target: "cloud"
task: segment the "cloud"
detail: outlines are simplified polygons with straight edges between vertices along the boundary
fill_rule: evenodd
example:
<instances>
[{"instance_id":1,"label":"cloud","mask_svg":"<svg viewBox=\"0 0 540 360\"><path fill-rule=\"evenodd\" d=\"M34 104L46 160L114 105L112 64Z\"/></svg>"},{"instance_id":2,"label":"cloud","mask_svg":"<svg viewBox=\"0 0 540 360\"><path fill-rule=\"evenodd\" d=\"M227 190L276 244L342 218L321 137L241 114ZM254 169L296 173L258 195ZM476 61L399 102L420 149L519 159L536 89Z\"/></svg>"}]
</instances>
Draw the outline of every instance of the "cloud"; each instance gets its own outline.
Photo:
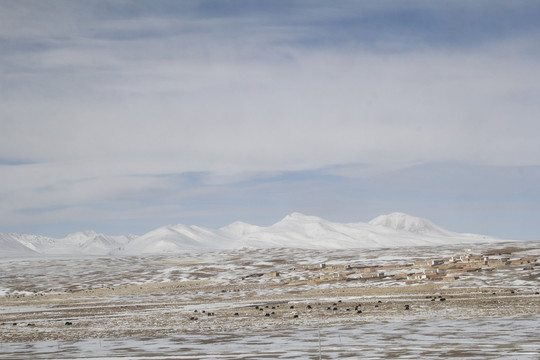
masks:
<instances>
[{"instance_id":1,"label":"cloud","mask_svg":"<svg viewBox=\"0 0 540 360\"><path fill-rule=\"evenodd\" d=\"M91 209L85 216L128 216L123 207L135 206L141 215L151 208L160 216L169 211L188 215L188 203L193 212L208 213L203 204L226 196L231 187L274 178L277 174L308 173L322 170L343 178L364 178L422 163L449 162L496 166L538 166L540 147L537 140L540 87L536 17L538 6L528 1L511 6L505 2L447 3L439 6L423 3L371 3L343 2L339 4L292 2L229 2L230 7L219 6L214 2L73 2L53 1L45 3L8 0L0 16L0 118L1 188L1 214L5 224L37 221L40 209L52 209L48 217L41 215L41 222L56 217L76 219L74 208ZM187 174L203 174L192 185L178 180ZM163 212L158 204L147 204L152 197L159 199Z\"/></svg>"},{"instance_id":2,"label":"cloud","mask_svg":"<svg viewBox=\"0 0 540 360\"><path fill-rule=\"evenodd\" d=\"M2 118L14 120L6 124L2 147L7 156L40 157L44 159L110 159L116 157L154 157L159 162L170 157L177 171L219 170L220 164L235 171L293 169L327 166L337 162L399 162L467 159L473 162L529 163L537 161L537 146L531 139L538 127L533 115L538 112L538 105L530 100L538 91L539 72L534 62L511 59L493 60L492 54L473 56L430 53L381 57L367 54L343 55L297 54L295 63L286 65L221 63L217 69L208 64L178 63L179 68L190 71L160 70L160 66L148 66L150 74L125 75L136 70L119 69L118 78L95 84L108 99L97 98L75 87L71 89L74 99L39 99L11 101L3 103Z\"/></svg>"}]
</instances>

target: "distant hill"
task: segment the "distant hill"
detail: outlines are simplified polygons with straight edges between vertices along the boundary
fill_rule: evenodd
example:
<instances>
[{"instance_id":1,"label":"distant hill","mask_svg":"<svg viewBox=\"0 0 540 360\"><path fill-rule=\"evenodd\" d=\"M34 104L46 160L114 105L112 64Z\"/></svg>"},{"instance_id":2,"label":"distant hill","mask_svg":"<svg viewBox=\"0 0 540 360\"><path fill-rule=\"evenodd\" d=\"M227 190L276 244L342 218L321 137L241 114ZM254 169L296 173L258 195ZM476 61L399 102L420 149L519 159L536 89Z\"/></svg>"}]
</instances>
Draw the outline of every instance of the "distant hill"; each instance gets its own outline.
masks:
<instances>
[{"instance_id":1,"label":"distant hill","mask_svg":"<svg viewBox=\"0 0 540 360\"><path fill-rule=\"evenodd\" d=\"M396 212L386 215L382 215L375 218L369 222L370 225L387 227L399 231L403 231L417 234L421 234L439 236L452 236L457 234L448 231L434 224L430 221L422 218L408 215L403 213Z\"/></svg>"},{"instance_id":2,"label":"distant hill","mask_svg":"<svg viewBox=\"0 0 540 360\"><path fill-rule=\"evenodd\" d=\"M0 233L0 258L9 257L7 258L14 257L21 257L37 255L38 253L20 243L17 239L10 235L2 233Z\"/></svg>"},{"instance_id":3,"label":"distant hill","mask_svg":"<svg viewBox=\"0 0 540 360\"><path fill-rule=\"evenodd\" d=\"M127 244L137 236L132 235L114 236L97 233L93 231L84 231L70 234L63 238L59 239L37 235L32 235L10 234L15 240L38 253L53 255L106 255L117 254L123 252Z\"/></svg>"},{"instance_id":4,"label":"distant hill","mask_svg":"<svg viewBox=\"0 0 540 360\"><path fill-rule=\"evenodd\" d=\"M493 242L499 240L488 236L456 233L444 229L427 220L402 213L395 213L379 216L367 223L342 223L332 222L319 217L296 213L292 213L271 226L263 227L240 222L236 222L216 230L179 224L164 226L137 237L133 235L112 236L91 231L73 233L61 239L57 239L36 235L0 234L0 249L4 257L16 257L31 254L72 255L108 255L119 254L134 255L154 253L173 253L194 250L214 250L244 248L269 248L276 247L328 249L397 247L454 244L460 243Z\"/></svg>"}]
</instances>

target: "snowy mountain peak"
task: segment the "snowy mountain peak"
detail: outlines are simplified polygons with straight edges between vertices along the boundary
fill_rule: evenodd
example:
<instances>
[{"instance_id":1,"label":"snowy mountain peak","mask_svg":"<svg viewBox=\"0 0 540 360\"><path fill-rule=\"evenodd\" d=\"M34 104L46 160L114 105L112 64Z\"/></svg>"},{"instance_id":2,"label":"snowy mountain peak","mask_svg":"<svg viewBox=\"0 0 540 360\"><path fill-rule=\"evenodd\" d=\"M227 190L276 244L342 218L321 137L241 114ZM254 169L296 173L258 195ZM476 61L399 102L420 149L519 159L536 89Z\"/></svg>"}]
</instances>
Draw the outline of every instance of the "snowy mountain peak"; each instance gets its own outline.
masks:
<instances>
[{"instance_id":1,"label":"snowy mountain peak","mask_svg":"<svg viewBox=\"0 0 540 360\"><path fill-rule=\"evenodd\" d=\"M261 227L243 222L239 221L230 224L219 229L222 233L233 236L240 237L244 236L251 233L261 230Z\"/></svg>"},{"instance_id":2,"label":"snowy mountain peak","mask_svg":"<svg viewBox=\"0 0 540 360\"><path fill-rule=\"evenodd\" d=\"M477 235L456 233L445 230L425 219L401 213L394 213L380 216L367 223L362 222L345 224L326 220L322 218L294 212L271 226L263 227L240 222L235 222L217 230L209 229L193 225L189 226L180 224L161 227L138 237L130 236L112 236L91 231L80 232L71 234L62 239L57 239L34 235L0 234L0 257L36 253L58 255L103 255L118 254L135 255L151 253L172 253L193 250L214 250L248 248L268 248L272 247L321 249L372 248L406 246L421 246L493 241L498 239Z\"/></svg>"},{"instance_id":3,"label":"snowy mountain peak","mask_svg":"<svg viewBox=\"0 0 540 360\"><path fill-rule=\"evenodd\" d=\"M10 234L5 234L0 232L0 257L19 257L33 255L37 253L19 241L17 238Z\"/></svg>"},{"instance_id":4,"label":"snowy mountain peak","mask_svg":"<svg viewBox=\"0 0 540 360\"><path fill-rule=\"evenodd\" d=\"M127 254L154 253L162 253L177 252L185 250L208 249L222 249L230 246L227 238L223 236L216 230L207 229L200 227L177 224L175 225L170 225L159 228L137 238L130 242L126 248Z\"/></svg>"},{"instance_id":5,"label":"snowy mountain peak","mask_svg":"<svg viewBox=\"0 0 540 360\"><path fill-rule=\"evenodd\" d=\"M303 218L310 217L310 216L302 214L303 213L296 212L294 212L286 216L286 218Z\"/></svg>"},{"instance_id":6,"label":"snowy mountain peak","mask_svg":"<svg viewBox=\"0 0 540 360\"><path fill-rule=\"evenodd\" d=\"M285 217L277 223L275 225L282 223L296 223L315 222L325 222L326 220L316 216L305 215L301 213L297 212L293 212Z\"/></svg>"},{"instance_id":7,"label":"snowy mountain peak","mask_svg":"<svg viewBox=\"0 0 540 360\"><path fill-rule=\"evenodd\" d=\"M101 234L91 230L84 230L86 231L82 231L71 233L65 236L64 239L74 241L78 241L83 242L91 238L101 235Z\"/></svg>"},{"instance_id":8,"label":"snowy mountain peak","mask_svg":"<svg viewBox=\"0 0 540 360\"><path fill-rule=\"evenodd\" d=\"M394 230L420 234L448 235L452 233L440 227L425 219L398 212L395 212L390 214L378 216L369 222L370 225L379 226L383 226Z\"/></svg>"}]
</instances>

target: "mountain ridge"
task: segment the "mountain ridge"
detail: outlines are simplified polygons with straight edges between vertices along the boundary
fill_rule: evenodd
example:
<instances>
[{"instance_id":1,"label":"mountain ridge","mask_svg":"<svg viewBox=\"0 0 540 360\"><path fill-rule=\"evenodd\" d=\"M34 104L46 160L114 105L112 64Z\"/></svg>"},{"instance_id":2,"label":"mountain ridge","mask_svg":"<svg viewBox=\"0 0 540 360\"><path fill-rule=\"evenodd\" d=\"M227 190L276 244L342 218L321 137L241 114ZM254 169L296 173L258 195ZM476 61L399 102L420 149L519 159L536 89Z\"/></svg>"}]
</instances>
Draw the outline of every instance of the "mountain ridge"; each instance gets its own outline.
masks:
<instances>
[{"instance_id":1,"label":"mountain ridge","mask_svg":"<svg viewBox=\"0 0 540 360\"><path fill-rule=\"evenodd\" d=\"M378 226L383 226L392 228L395 230L400 230L415 233L427 233L443 235L455 234L436 225L429 220L399 212L395 212L387 215L380 215L372 220L367 224Z\"/></svg>"},{"instance_id":2,"label":"mountain ridge","mask_svg":"<svg viewBox=\"0 0 540 360\"><path fill-rule=\"evenodd\" d=\"M0 234L0 253L7 256L56 255L134 255L156 253L172 253L197 250L223 250L239 248L267 248L276 247L330 249L365 248L435 245L497 241L498 239L482 235L462 234L449 231L425 219L397 212L377 217L368 222L346 223L333 222L320 217L293 212L274 224L264 227L237 221L215 230L193 225L176 224L163 226L140 236L129 235L113 236L100 233L91 230L72 233L61 239L56 239L38 235Z\"/></svg>"}]
</instances>

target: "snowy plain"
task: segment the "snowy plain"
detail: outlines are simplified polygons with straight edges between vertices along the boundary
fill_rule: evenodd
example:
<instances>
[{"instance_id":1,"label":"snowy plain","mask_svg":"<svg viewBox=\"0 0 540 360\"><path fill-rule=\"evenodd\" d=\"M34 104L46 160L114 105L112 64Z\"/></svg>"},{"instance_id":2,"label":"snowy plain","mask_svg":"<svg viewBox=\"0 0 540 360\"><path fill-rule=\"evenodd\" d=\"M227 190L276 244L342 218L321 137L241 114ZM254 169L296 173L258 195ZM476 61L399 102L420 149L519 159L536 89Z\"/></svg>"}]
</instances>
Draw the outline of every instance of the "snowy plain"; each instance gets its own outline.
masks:
<instances>
[{"instance_id":1,"label":"snowy plain","mask_svg":"<svg viewBox=\"0 0 540 360\"><path fill-rule=\"evenodd\" d=\"M28 344L8 343L0 345L0 358L71 359L89 359L96 360L119 359L264 359L319 359L319 331L321 359L525 359L538 359L540 354L540 339L538 333L540 317L524 317L469 319L466 326L458 326L455 320L442 319L423 321L385 321L358 326L340 325L300 327L293 329L251 331L246 332L239 328L236 332L207 334L172 334L168 338L152 339L90 339L82 341L48 341Z\"/></svg>"},{"instance_id":2,"label":"snowy plain","mask_svg":"<svg viewBox=\"0 0 540 360\"><path fill-rule=\"evenodd\" d=\"M3 340L0 350L0 358L11 359L258 359L319 359L319 333L322 359L405 359L409 358L488 359L539 359L540 350L540 312L503 308L510 288L521 303L538 303L540 267L501 268L494 271L466 274L457 282L445 284L439 290L456 296L445 305L475 299L470 291L498 293L492 298L501 305L477 311L472 309L454 313L451 307L428 310L433 303L413 293L398 298L382 293L374 295L369 291L400 287L413 288L420 285L405 285L391 278L370 282L355 281L345 282L309 283L294 287L277 285L309 278L310 273L296 268L324 263L328 265L382 266L450 256L468 251L475 253L510 247L523 249L513 256L540 256L540 242L477 243L465 250L461 244L373 249L241 249L210 251L186 251L178 254L131 256L44 257L0 261L1 298L38 298L42 294L66 300L24 306L0 305L0 318L19 319L18 325L4 324L0 329L5 333L47 335L50 339L20 342ZM297 321L275 319L225 323L209 317L194 323L188 321L189 314L202 307L214 312L240 311L259 302L287 304L299 308L314 300L308 293L324 293L315 300L322 303L362 303L365 308L361 318L351 320L346 313L338 315L303 316ZM151 285L206 284L210 286L170 292L137 292L128 290ZM383 313L369 311L378 300L400 308L405 303L414 303L419 310L413 314L390 310ZM70 314L67 320L87 325L66 330L61 323L49 325L50 320L38 316L63 312ZM93 331L92 336L70 339L70 334L87 328ZM134 326L139 329L131 336L115 336L111 329L126 332ZM248 275L272 272L280 272L280 278ZM178 317L181 324L171 325L166 321ZM106 312L108 308L127 308L121 312ZM347 290L356 291L354 296L348 295ZM34 322L35 328L25 325Z\"/></svg>"}]
</instances>

